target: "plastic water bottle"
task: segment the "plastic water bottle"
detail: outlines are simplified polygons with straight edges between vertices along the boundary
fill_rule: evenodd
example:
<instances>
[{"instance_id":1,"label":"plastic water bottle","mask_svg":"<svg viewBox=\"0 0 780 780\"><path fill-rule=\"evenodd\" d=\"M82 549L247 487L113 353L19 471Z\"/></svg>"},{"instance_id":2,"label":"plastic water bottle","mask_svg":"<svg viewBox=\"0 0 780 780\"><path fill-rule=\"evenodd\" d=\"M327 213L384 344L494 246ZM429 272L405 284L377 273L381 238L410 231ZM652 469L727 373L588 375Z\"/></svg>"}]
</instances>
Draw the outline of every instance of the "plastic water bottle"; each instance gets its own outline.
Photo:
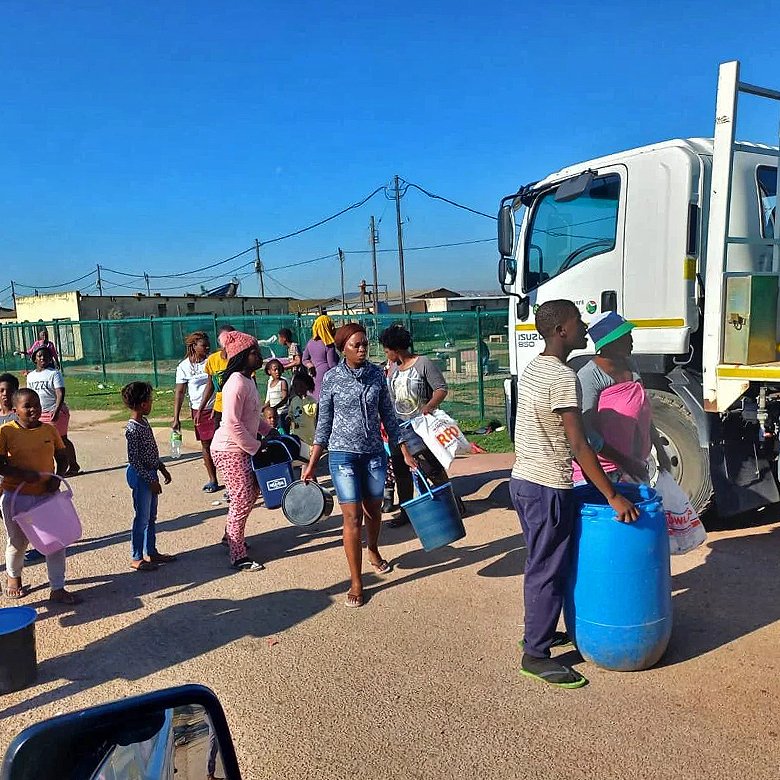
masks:
<instances>
[{"instance_id":1,"label":"plastic water bottle","mask_svg":"<svg viewBox=\"0 0 780 780\"><path fill-rule=\"evenodd\" d=\"M178 459L181 455L182 433L177 430L172 430L170 438L171 454L171 458Z\"/></svg>"}]
</instances>

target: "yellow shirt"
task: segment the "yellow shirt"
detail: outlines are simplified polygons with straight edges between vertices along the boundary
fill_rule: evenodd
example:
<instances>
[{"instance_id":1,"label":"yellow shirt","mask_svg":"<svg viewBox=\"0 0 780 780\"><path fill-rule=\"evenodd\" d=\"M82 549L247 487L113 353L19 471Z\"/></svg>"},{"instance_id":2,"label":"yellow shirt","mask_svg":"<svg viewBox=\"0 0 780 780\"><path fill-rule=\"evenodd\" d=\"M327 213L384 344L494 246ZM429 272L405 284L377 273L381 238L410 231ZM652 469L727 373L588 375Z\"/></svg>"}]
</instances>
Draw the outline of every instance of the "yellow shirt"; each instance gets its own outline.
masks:
<instances>
[{"instance_id":1,"label":"yellow shirt","mask_svg":"<svg viewBox=\"0 0 780 780\"><path fill-rule=\"evenodd\" d=\"M65 448L60 435L52 424L43 423L35 428L24 428L17 422L11 422L0 426L0 456L5 457L10 465L19 468L49 473L53 473L55 469L54 452ZM41 495L46 493L46 480L31 484L25 482L19 492L23 495ZM20 485L20 479L5 475L2 482L3 491L13 491Z\"/></svg>"},{"instance_id":2,"label":"yellow shirt","mask_svg":"<svg viewBox=\"0 0 780 780\"><path fill-rule=\"evenodd\" d=\"M213 409L216 412L222 413L222 394L219 389L220 385L220 379L219 375L227 368L228 363L228 359L222 356L221 350L209 355L205 363L204 369L207 375L211 377L215 390L215 397Z\"/></svg>"}]
</instances>

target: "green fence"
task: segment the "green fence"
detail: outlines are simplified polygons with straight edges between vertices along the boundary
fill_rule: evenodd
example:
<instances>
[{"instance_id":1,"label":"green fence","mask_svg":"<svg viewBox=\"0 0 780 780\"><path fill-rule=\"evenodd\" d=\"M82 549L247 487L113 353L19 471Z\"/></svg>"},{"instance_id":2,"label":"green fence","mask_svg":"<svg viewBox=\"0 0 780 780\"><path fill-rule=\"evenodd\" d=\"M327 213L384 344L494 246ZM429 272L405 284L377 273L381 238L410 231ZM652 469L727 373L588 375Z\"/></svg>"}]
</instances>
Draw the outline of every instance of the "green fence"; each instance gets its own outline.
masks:
<instances>
[{"instance_id":1,"label":"green fence","mask_svg":"<svg viewBox=\"0 0 780 780\"><path fill-rule=\"evenodd\" d=\"M157 387L173 386L176 365L184 356L183 340L192 331L205 331L215 346L218 326L228 323L263 340L273 338L281 327L289 327L302 347L311 335L312 316L280 315L256 315L252 316L193 316L172 318L114 319L95 321L59 321L0 325L0 345L3 371L18 371L30 367L29 361L13 354L32 345L41 327L46 327L60 354L63 371L67 375L105 383L123 384L134 379L147 380ZM371 344L370 358L378 363L385 359L377 338L382 329L400 321L411 330L416 351L435 360L444 373L451 389L445 406L456 416L483 419L504 416L503 380L509 373L507 310L491 311L365 316L347 318L361 321L367 329ZM285 354L278 342L263 346L263 357Z\"/></svg>"}]
</instances>

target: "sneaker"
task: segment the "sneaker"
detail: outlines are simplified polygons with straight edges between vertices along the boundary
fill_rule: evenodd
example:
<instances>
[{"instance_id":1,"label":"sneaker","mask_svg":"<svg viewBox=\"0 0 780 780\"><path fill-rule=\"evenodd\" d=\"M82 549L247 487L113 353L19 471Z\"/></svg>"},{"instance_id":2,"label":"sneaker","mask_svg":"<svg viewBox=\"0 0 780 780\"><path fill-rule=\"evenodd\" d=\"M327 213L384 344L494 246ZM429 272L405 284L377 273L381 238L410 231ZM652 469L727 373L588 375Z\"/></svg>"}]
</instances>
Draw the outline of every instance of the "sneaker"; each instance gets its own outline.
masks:
<instances>
[{"instance_id":1,"label":"sneaker","mask_svg":"<svg viewBox=\"0 0 780 780\"><path fill-rule=\"evenodd\" d=\"M580 688L589 682L586 678L573 669L549 658L538 658L526 654L522 656L520 673L526 676L534 678L553 686L568 689Z\"/></svg>"}]
</instances>

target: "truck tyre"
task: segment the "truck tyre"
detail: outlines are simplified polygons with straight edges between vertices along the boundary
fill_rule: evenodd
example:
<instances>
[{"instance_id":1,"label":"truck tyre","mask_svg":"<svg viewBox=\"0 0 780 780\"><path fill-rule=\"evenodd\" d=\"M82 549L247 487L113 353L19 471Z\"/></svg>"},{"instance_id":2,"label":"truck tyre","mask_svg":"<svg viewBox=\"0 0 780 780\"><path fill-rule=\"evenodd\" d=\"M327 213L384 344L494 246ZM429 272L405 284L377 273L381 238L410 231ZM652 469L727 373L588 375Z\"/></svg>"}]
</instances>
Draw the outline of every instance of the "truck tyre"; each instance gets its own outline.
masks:
<instances>
[{"instance_id":1,"label":"truck tyre","mask_svg":"<svg viewBox=\"0 0 780 780\"><path fill-rule=\"evenodd\" d=\"M666 452L672 463L672 475L689 496L695 509L701 514L709 507L713 499L713 487L711 478L708 453L700 447L696 427L692 417L680 399L672 393L656 390L648 390L652 406L654 423L663 441Z\"/></svg>"}]
</instances>

